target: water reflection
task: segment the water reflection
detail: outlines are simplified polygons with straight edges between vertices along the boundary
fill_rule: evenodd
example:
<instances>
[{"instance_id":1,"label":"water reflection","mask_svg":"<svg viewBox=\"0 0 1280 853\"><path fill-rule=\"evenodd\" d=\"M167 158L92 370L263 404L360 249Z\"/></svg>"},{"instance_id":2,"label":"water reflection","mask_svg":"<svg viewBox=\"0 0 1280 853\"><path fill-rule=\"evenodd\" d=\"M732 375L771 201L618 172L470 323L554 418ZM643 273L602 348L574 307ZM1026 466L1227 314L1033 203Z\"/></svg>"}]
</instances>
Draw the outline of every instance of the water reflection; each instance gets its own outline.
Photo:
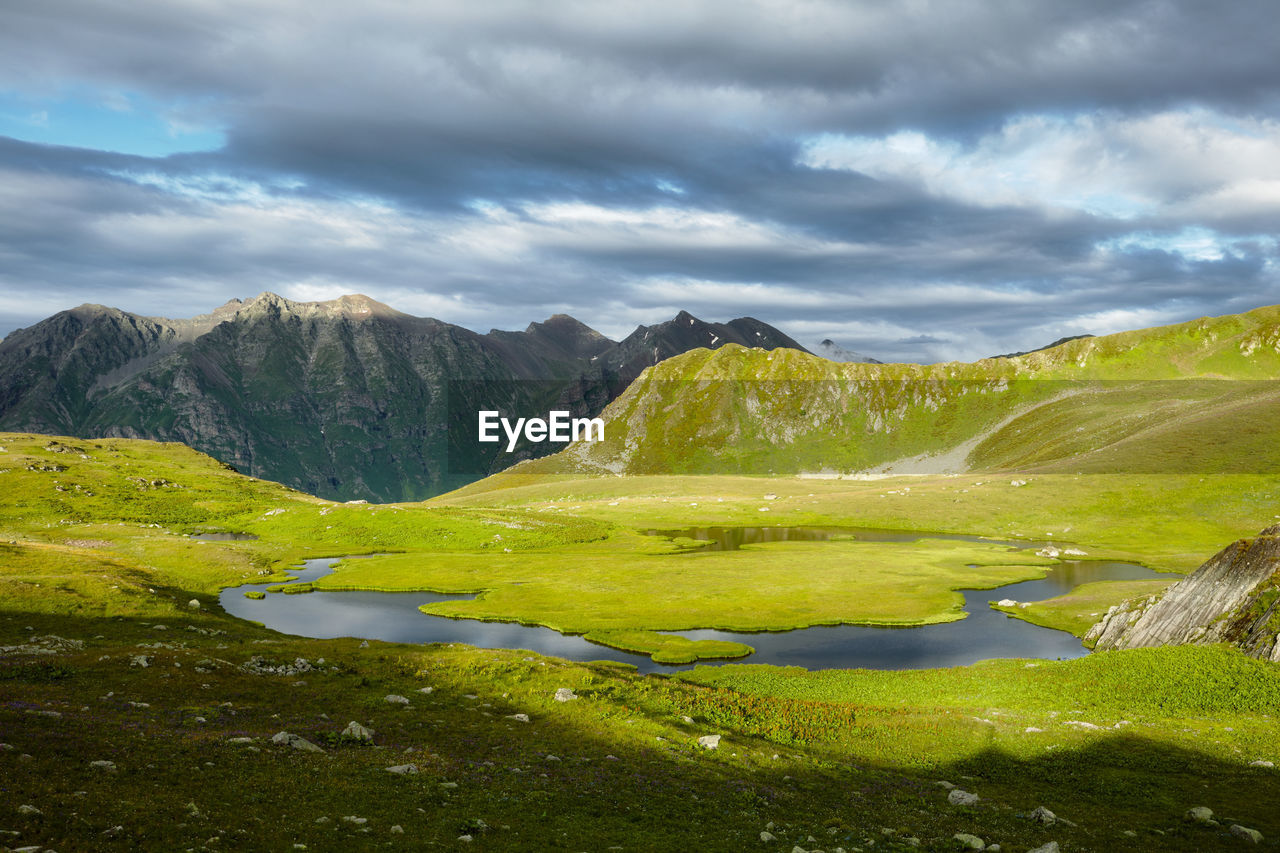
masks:
<instances>
[{"instance_id":1,"label":"water reflection","mask_svg":"<svg viewBox=\"0 0 1280 853\"><path fill-rule=\"evenodd\" d=\"M757 650L743 662L799 666L811 669L842 668L906 669L967 665L986 658L1076 658L1089 653L1075 637L1065 632L1038 627L990 609L987 602L1006 598L1032 602L1064 593L1085 582L1120 580L1177 579L1128 562L1061 562L1042 579L1019 582L988 590L962 590L968 617L960 621L917 627L820 626L783 632L741 633L707 629L675 632L692 639L722 639L747 643ZM261 600L245 599L243 592L276 584L265 584L223 589L219 600L228 613L285 633L317 638L354 637L406 643L463 643L477 647L526 649L571 660L611 660L634 664L644 673L686 668L653 663L648 657L626 653L542 627L431 616L417 609L428 602L467 599L475 596L419 592L319 591L300 595L268 594ZM853 535L865 541L911 542L924 538L943 538L1029 547L1027 542L1014 543L964 536L856 529L766 528L688 528L677 531L652 531L657 535L704 539L708 550L732 550L746 544L774 541L816 541ZM297 583L306 583L328 573L338 558L311 559L293 573Z\"/></svg>"}]
</instances>

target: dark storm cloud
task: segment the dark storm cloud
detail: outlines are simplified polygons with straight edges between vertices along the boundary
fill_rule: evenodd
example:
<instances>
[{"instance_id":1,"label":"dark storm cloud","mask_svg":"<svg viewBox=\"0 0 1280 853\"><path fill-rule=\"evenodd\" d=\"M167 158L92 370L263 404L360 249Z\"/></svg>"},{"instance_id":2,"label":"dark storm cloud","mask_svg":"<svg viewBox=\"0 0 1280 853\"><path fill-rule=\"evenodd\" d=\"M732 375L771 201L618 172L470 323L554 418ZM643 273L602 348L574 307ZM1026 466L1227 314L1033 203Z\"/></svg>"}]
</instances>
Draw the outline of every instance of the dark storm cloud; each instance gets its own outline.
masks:
<instances>
[{"instance_id":1,"label":"dark storm cloud","mask_svg":"<svg viewBox=\"0 0 1280 853\"><path fill-rule=\"evenodd\" d=\"M1269 3L1123 2L689 2L662 8L651 3L135 2L123 5L66 1L9 8L0 32L0 90L41 98L144 98L176 125L218 129L226 139L221 149L149 158L99 152L79 137L60 147L0 139L0 333L80 301L107 302L144 313L191 314L267 288L305 299L361 290L401 308L487 330L567 311L615 336L684 308L714 320L750 313L812 342L827 337L880 358L970 357L1037 346L1064 334L1125 328L1278 302L1275 235L1280 222L1280 77L1273 58L1280 22ZM40 299L18 299L17 288L38 288Z\"/></svg>"}]
</instances>

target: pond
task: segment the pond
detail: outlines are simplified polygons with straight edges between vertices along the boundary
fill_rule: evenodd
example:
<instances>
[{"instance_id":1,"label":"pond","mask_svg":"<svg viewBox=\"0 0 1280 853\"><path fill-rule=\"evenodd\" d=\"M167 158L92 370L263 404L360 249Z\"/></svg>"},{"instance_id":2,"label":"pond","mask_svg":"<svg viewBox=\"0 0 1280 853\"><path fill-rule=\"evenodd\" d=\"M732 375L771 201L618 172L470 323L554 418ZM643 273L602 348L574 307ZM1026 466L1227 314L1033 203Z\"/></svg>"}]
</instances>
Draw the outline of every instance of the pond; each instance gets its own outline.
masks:
<instances>
[{"instance_id":1,"label":"pond","mask_svg":"<svg viewBox=\"0 0 1280 853\"><path fill-rule=\"evenodd\" d=\"M1085 582L1117 580L1178 579L1135 564L1100 561L1068 561L1053 567L1046 577L986 590L961 590L969 616L960 621L916 627L819 626L782 632L740 633L706 629L677 632L692 639L724 639L747 643L757 652L737 662L800 666L810 669L845 668L908 669L964 665L991 658L1075 659L1088 653L1077 638L1065 632L1035 626L991 609L987 602L1007 598L1030 602L1062 594ZM352 637L407 643L463 643L477 647L525 649L576 661L611 660L634 664L644 673L687 668L654 663L649 657L627 653L541 627L448 618L424 614L417 609L427 602L466 599L474 596L411 592L321 591L300 595L267 594L262 600L246 599L243 592L277 586L279 582L223 589L219 600L226 612L285 633L317 638ZM697 528L647 532L702 540L708 544L688 549L736 549L747 543L771 541L813 541L853 535L864 541L916 541L923 538L941 538L1014 545L1020 548L1039 548L1043 543L1005 542L966 536L852 529L778 528ZM327 574L339 557L307 560L290 583L307 583Z\"/></svg>"}]
</instances>

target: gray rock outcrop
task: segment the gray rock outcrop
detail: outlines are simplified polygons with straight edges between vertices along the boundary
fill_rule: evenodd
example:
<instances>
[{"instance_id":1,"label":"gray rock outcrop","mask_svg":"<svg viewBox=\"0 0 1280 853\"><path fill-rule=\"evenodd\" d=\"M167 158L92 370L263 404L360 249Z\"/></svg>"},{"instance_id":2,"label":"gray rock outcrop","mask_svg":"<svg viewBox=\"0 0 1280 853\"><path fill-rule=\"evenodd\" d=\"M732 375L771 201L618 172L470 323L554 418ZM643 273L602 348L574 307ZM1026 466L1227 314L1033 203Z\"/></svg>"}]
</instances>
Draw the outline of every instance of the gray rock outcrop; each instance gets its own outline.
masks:
<instances>
[{"instance_id":1,"label":"gray rock outcrop","mask_svg":"<svg viewBox=\"0 0 1280 853\"><path fill-rule=\"evenodd\" d=\"M321 748L315 744L295 734L283 731L272 736L271 741L276 744L289 746L295 749L308 752L324 752Z\"/></svg>"},{"instance_id":2,"label":"gray rock outcrop","mask_svg":"<svg viewBox=\"0 0 1280 853\"><path fill-rule=\"evenodd\" d=\"M1128 601L1110 608L1085 636L1085 644L1097 650L1141 648L1166 645L1232 643L1252 657L1280 662L1280 645L1277 641L1280 617L1280 525L1272 525L1252 539L1242 539L1225 548L1184 579L1171 585L1163 595Z\"/></svg>"}]
</instances>

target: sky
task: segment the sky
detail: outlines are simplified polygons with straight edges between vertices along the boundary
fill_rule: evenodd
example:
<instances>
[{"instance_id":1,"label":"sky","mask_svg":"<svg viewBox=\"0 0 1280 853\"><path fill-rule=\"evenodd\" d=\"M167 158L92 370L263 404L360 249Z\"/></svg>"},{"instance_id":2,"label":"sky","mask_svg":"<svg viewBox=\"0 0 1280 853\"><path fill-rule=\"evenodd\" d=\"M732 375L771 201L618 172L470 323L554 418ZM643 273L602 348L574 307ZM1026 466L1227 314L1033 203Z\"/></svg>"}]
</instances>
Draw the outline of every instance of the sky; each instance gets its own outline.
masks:
<instances>
[{"instance_id":1,"label":"sky","mask_svg":"<svg viewBox=\"0 0 1280 853\"><path fill-rule=\"evenodd\" d=\"M0 335L87 301L153 316L188 317L267 290L303 302L361 292L401 310L487 332L568 313L615 339L686 310L710 322L753 315L811 346L826 338L881 360L933 362L1035 348L1065 335L1101 334L1280 304L1280 17L1271 3L984 0L582 2L490 0L0 0Z\"/></svg>"}]
</instances>

